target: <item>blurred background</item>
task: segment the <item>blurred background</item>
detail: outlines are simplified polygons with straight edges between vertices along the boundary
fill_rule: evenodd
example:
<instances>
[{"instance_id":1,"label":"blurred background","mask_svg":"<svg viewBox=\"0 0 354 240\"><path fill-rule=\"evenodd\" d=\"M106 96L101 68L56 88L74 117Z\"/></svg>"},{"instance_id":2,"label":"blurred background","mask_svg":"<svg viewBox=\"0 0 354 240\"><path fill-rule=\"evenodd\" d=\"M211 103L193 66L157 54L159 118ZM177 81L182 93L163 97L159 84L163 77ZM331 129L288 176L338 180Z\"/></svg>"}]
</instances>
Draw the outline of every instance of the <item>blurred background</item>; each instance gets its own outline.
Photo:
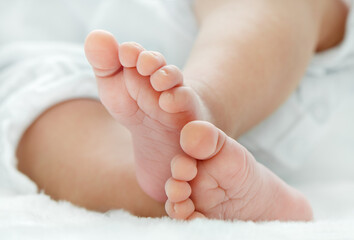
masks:
<instances>
[{"instance_id":1,"label":"blurred background","mask_svg":"<svg viewBox=\"0 0 354 240\"><path fill-rule=\"evenodd\" d=\"M80 0L53 0L49 1L37 0L0 0L0 46L6 44L17 41L36 42L67 42L79 44L83 44L85 38L90 31L98 28L107 30L113 33L120 42L131 41L139 42L149 49L158 50L165 54L166 58L179 66L182 66L192 45L197 29L197 25L192 10L191 1L185 0L178 1L174 0Z\"/></svg>"}]
</instances>

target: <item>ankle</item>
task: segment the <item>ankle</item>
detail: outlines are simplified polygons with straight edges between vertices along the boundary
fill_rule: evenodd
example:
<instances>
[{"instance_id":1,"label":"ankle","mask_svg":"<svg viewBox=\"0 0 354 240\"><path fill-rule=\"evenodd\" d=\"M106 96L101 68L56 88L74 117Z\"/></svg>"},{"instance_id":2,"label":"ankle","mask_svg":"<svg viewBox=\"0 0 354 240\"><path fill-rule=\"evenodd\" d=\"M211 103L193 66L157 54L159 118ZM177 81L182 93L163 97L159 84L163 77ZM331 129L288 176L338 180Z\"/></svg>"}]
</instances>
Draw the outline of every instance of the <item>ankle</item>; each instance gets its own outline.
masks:
<instances>
[{"instance_id":1,"label":"ankle","mask_svg":"<svg viewBox=\"0 0 354 240\"><path fill-rule=\"evenodd\" d=\"M200 120L208 121L216 126L226 133L227 135L231 135L235 132L233 126L231 122L231 117L227 114L231 111L227 111L227 104L222 103L221 100L220 94L218 94L216 89L213 89L207 84L203 81L197 79L187 80L192 78L188 78L185 80L185 84L193 89L197 95L199 99L200 103Z\"/></svg>"}]
</instances>

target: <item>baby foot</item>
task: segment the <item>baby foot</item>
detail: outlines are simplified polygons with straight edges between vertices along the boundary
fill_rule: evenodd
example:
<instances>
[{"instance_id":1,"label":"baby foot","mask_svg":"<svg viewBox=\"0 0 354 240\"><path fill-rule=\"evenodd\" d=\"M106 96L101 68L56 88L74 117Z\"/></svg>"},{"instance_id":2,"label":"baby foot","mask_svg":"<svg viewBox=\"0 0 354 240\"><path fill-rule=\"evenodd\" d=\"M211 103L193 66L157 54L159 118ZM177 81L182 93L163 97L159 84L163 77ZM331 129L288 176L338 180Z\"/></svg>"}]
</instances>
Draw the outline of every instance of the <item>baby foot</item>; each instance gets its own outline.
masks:
<instances>
[{"instance_id":1,"label":"baby foot","mask_svg":"<svg viewBox=\"0 0 354 240\"><path fill-rule=\"evenodd\" d=\"M182 151L179 145L179 139L180 131L187 122L197 119L202 119L201 102L194 90L184 85L181 71L175 66L166 64L164 57L159 52L147 51L137 43L124 43L119 45L115 39L110 33L103 31L93 31L87 38L85 44L86 57L92 66L98 83L99 96L103 104L114 118L127 127L132 135L136 164L136 173L139 184L146 193L158 201L166 201L166 196L164 190L164 184L170 176L170 161L172 157Z\"/></svg>"},{"instance_id":2,"label":"baby foot","mask_svg":"<svg viewBox=\"0 0 354 240\"><path fill-rule=\"evenodd\" d=\"M172 177L166 183L165 188L168 199L165 206L169 216L178 219L188 219L202 217L230 220L234 219L259 221L274 220L312 220L312 211L310 205L301 193L287 185L264 166L256 162L253 156L242 146L211 124L206 122L196 121L187 124L181 131L180 144L185 153L176 155L171 162Z\"/></svg>"}]
</instances>

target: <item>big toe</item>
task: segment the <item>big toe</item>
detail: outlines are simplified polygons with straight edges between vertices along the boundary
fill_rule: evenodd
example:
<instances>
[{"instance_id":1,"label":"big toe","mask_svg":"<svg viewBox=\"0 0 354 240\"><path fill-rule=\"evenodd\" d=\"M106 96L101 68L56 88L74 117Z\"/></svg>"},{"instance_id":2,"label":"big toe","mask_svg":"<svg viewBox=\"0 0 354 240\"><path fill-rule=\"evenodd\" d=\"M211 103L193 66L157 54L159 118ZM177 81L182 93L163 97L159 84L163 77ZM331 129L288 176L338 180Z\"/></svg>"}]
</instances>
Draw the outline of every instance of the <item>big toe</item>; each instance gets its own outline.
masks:
<instances>
[{"instance_id":1,"label":"big toe","mask_svg":"<svg viewBox=\"0 0 354 240\"><path fill-rule=\"evenodd\" d=\"M180 140L180 144L185 153L194 158L202 160L211 158L219 152L225 141L226 137L224 133L209 122L201 121L192 121L184 126L181 132Z\"/></svg>"},{"instance_id":2,"label":"big toe","mask_svg":"<svg viewBox=\"0 0 354 240\"><path fill-rule=\"evenodd\" d=\"M118 44L116 40L112 34L108 32L101 30L95 30L90 33L87 37L85 43L85 53L87 58L89 62L93 68L95 73L99 77L103 77L111 75L115 72L120 69L121 65L118 56Z\"/></svg>"}]
</instances>

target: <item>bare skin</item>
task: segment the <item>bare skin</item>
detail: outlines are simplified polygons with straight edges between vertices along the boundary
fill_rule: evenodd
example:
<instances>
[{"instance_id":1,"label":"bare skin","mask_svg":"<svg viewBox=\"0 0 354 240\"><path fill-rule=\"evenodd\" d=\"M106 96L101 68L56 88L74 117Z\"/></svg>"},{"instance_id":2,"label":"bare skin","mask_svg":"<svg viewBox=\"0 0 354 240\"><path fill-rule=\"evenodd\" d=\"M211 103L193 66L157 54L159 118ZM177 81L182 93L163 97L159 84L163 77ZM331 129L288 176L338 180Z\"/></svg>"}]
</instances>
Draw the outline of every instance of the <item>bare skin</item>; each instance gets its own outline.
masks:
<instances>
[{"instance_id":1,"label":"bare skin","mask_svg":"<svg viewBox=\"0 0 354 240\"><path fill-rule=\"evenodd\" d=\"M100 98L102 102L114 118L129 129L132 135L137 175L140 185L147 194L158 201L164 202L167 198L163 190L165 181L170 177L169 162L172 156L181 152L179 145L179 133L183 126L191 120L200 119L205 119L203 112L203 104L194 90L184 85L181 71L175 66L166 64L162 55L158 53L144 50L144 48L136 43L124 43L119 45L112 35L103 31L94 31L86 38L85 49L87 58L93 68L97 79Z\"/></svg>"},{"instance_id":2,"label":"bare skin","mask_svg":"<svg viewBox=\"0 0 354 240\"><path fill-rule=\"evenodd\" d=\"M59 105L51 110L52 118L46 118L50 111L46 113L27 131L18 148L19 168L33 179L53 197L59 199L67 199L75 203L89 208L103 211L113 208L125 208L136 214L156 216L163 214L162 207L142 192L134 178L136 174L141 187L149 196L159 201L165 201L164 183L170 176L170 160L183 154L199 165L210 165L217 169L222 169L222 161L214 160L219 156L224 156L223 161L240 162L234 153L243 148L223 135L229 146L229 151L221 151L213 157L205 154L205 161L185 148L184 141L180 136L180 131L187 122L197 119L208 120L230 136L237 137L262 120L277 108L298 84L313 53L317 50L323 50L339 43L343 37L346 9L340 1L289 1L208 1L206 5L197 0L196 7L201 27L195 46L182 74L174 66L166 66L161 54L143 51L142 47L134 43L118 44L110 34L103 32L95 32L88 37L86 44L86 53L97 77L101 100L114 118L129 129L133 139L133 144L120 128L112 128L109 132L117 138L97 141L96 134L100 134L100 127L85 128L90 134L81 139L83 144L75 152L65 139L71 134L82 135L81 124L59 132L64 135L52 138L50 133L59 124L68 127L68 121L76 121L72 116L80 108L68 101L69 114L58 114L62 110ZM279 215L259 211L247 212L243 215L236 211L233 215L222 215L220 211L210 211L199 204L205 196L192 195L187 207L183 206L184 217L177 215L168 207L170 202L179 207L182 199L171 198L170 194L179 191L179 186L165 186L170 199L166 205L169 216L183 219L195 216L204 216L213 218L263 220L279 219L286 220L310 220L311 210L303 196L277 178L268 170L256 163L250 154L247 160L259 172L254 179L267 178L268 187L280 189L283 200L304 212L281 212L282 207L273 209ZM201 168L181 164L196 172L190 184L187 179L175 177L167 182L177 181L197 192L204 181L197 177L207 173ZM99 169L108 169L117 173L108 176L105 183L92 178L91 174ZM133 145L136 170L125 171L125 169L134 169L132 152L126 153L126 144L121 149L119 140ZM57 171L57 166L65 166L68 162L76 174L69 174L65 171ZM104 160L91 164L84 164L89 155ZM40 146L49 141L53 142L52 151L44 151ZM258 206L263 200L272 201L258 191ZM66 116L63 123L53 123L57 116ZM73 195L71 181L78 184ZM236 184L230 191L235 191L243 187ZM57 156L67 151L67 159ZM90 101L88 109L97 108ZM218 132L217 128L210 126L211 132ZM221 182L220 175L211 176ZM96 188L87 188L91 181ZM125 188L130 195L121 195ZM203 154L208 153L207 149L200 148ZM115 160L105 161L106 155ZM228 26L228 31L223 30L220 26ZM90 147L92 142L101 147ZM184 198L188 200L189 194L182 194ZM143 204L138 195L146 199ZM119 189L113 195L111 189ZM102 155L102 146L107 152ZM119 162L112 168L113 161ZM40 119L47 119L47 125ZM238 19L232 23L228 19ZM50 175L47 169L53 169ZM111 180L113 185L106 184Z\"/></svg>"},{"instance_id":3,"label":"bare skin","mask_svg":"<svg viewBox=\"0 0 354 240\"><path fill-rule=\"evenodd\" d=\"M24 134L17 150L18 161L18 168L27 175L43 190L55 200L67 200L75 204L92 210L104 212L113 209L124 209L138 216L153 217L159 217L165 215L164 206L147 196L141 189L136 181L131 137L128 131L110 116L100 102L87 99L79 99L61 103L48 110L39 117Z\"/></svg>"},{"instance_id":4,"label":"bare skin","mask_svg":"<svg viewBox=\"0 0 354 240\"><path fill-rule=\"evenodd\" d=\"M200 30L193 49L183 72L186 80L186 84L197 90L199 94L211 111L213 117L212 122L230 136L237 138L277 109L297 86L303 75L309 62L316 50L323 50L334 46L342 40L345 29L345 23L348 10L343 2L336 0L305 0L295 1L291 0L279 1L257 0L241 1L237 0L213 1L197 0L196 5L196 12L200 22Z\"/></svg>"},{"instance_id":5,"label":"bare skin","mask_svg":"<svg viewBox=\"0 0 354 240\"><path fill-rule=\"evenodd\" d=\"M279 220L286 221L308 221L312 219L312 212L310 204L302 194L288 185L262 165L258 163L246 149L210 123L201 121L194 121L189 123L182 129L180 142L185 154L175 156L171 163L172 176L166 183L166 191L168 198L166 205L166 211L170 217L178 219L191 219L201 217L230 220L237 219L259 221Z\"/></svg>"}]
</instances>

